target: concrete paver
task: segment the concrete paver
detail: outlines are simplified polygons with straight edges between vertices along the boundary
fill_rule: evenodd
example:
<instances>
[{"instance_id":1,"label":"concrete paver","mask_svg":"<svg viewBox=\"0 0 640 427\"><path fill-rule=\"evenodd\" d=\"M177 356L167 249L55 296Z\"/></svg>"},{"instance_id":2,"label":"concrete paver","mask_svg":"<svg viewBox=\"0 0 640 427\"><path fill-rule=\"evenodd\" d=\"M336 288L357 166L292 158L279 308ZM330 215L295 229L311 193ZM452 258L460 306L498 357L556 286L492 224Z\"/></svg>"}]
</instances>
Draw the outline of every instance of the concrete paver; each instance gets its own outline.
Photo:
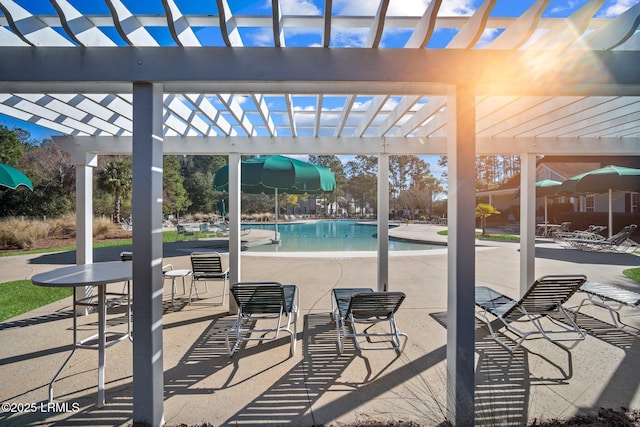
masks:
<instances>
[{"instance_id":1,"label":"concrete paver","mask_svg":"<svg viewBox=\"0 0 640 427\"><path fill-rule=\"evenodd\" d=\"M302 295L296 354L289 358L287 333L272 342L246 344L233 358L228 357L223 333L233 320L226 308L206 303L219 300L220 286L214 282L205 297L189 306L179 291L175 308L169 308L170 280L165 284L164 343L165 418L167 425L209 423L216 425L246 424L267 425L336 425L371 419L391 421L410 420L432 427L445 420L447 272L447 252L439 249L391 256L389 263L389 289L403 291L408 295L397 317L398 326L410 336L404 352L399 356L393 352L358 352L348 340L342 356L337 352L334 326L329 315L332 287L376 287L376 257L335 253L320 257L271 255L242 252L242 280L270 280L299 284ZM520 425L535 418L566 417L602 406L640 408L640 373L637 368L640 339L627 334L602 330L610 320L604 310L589 306L579 321L591 330L585 341L568 352L544 340L529 340L512 356L494 342L478 322L476 342L476 425ZM48 382L71 349L71 299L65 299L0 324L0 402L11 404L40 403L46 399ZM4 411L0 416L0 425L23 425L45 421L60 425L128 425L132 414L132 345L126 341L107 349L107 405L96 409L97 352L79 349L55 386L56 400L74 405L69 411ZM536 275L582 273L596 280L636 289L640 286L621 274L623 269L640 266L640 257L630 254L603 254L564 249L547 239L536 244ZM476 257L476 280L512 296L518 295L519 244L478 242ZM10 274L25 277L73 262L73 254L45 254L0 258L0 283ZM188 250L208 242L166 245L164 259L176 268L189 268ZM394 229L414 236L434 237L441 227L410 225ZM640 328L640 310L624 310L625 319ZM96 260L117 259L118 250L96 253ZM81 317L84 330L95 326L96 315ZM123 311L109 316L112 325L123 319ZM580 300L574 296L568 306L576 306Z\"/></svg>"}]
</instances>

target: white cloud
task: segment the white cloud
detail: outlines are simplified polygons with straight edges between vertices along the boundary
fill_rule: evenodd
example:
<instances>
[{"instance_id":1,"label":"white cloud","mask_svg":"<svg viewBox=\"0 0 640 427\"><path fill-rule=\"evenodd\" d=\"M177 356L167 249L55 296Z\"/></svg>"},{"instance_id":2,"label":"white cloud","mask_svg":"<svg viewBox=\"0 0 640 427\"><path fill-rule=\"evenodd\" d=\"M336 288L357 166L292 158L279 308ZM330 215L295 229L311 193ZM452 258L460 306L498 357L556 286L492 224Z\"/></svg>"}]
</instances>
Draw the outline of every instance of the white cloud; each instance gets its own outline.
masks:
<instances>
[{"instance_id":1,"label":"white cloud","mask_svg":"<svg viewBox=\"0 0 640 427\"><path fill-rule=\"evenodd\" d=\"M428 0L394 0L396 1L391 1L386 15L393 16L422 16L426 10L430 1Z\"/></svg>"},{"instance_id":2,"label":"white cloud","mask_svg":"<svg viewBox=\"0 0 640 427\"><path fill-rule=\"evenodd\" d=\"M377 12L381 0L361 0L357 1L351 0L336 0L334 3L334 10L336 14L350 16L374 16ZM431 0L392 0L387 11L387 15L392 16L422 16ZM446 0L442 2L439 11L439 15L444 16L471 15L474 11L473 0Z\"/></svg>"},{"instance_id":3,"label":"white cloud","mask_svg":"<svg viewBox=\"0 0 640 427\"><path fill-rule=\"evenodd\" d=\"M339 47L362 47L364 46L368 36L369 30L365 28L356 28L352 29L344 29L336 30L332 31L331 40L331 45Z\"/></svg>"},{"instance_id":4,"label":"white cloud","mask_svg":"<svg viewBox=\"0 0 640 427\"><path fill-rule=\"evenodd\" d=\"M554 14L558 14L568 10L573 10L579 4L577 1L571 0L567 2L566 6L561 5L555 6L557 7L552 8L550 12Z\"/></svg>"},{"instance_id":5,"label":"white cloud","mask_svg":"<svg viewBox=\"0 0 640 427\"><path fill-rule=\"evenodd\" d=\"M280 0L280 5L282 9L283 14L288 15L322 15L321 11L309 0Z\"/></svg>"},{"instance_id":6,"label":"white cloud","mask_svg":"<svg viewBox=\"0 0 640 427\"><path fill-rule=\"evenodd\" d=\"M333 12L338 15L345 16L370 16L375 15L379 6L379 0L361 0L357 1L349 0L336 0L333 4Z\"/></svg>"},{"instance_id":7,"label":"white cloud","mask_svg":"<svg viewBox=\"0 0 640 427\"><path fill-rule=\"evenodd\" d=\"M315 112L316 110L315 106L306 106L302 107L298 106L294 106L293 111L300 112Z\"/></svg>"},{"instance_id":8,"label":"white cloud","mask_svg":"<svg viewBox=\"0 0 640 427\"><path fill-rule=\"evenodd\" d=\"M483 32L480 38L474 47L476 48L480 48L484 47L494 40L498 34L498 29L492 28L488 28L483 31Z\"/></svg>"},{"instance_id":9,"label":"white cloud","mask_svg":"<svg viewBox=\"0 0 640 427\"><path fill-rule=\"evenodd\" d=\"M369 108L371 104L371 100L368 100L364 102L357 102L359 101L354 102L352 107L352 111L365 111Z\"/></svg>"},{"instance_id":10,"label":"white cloud","mask_svg":"<svg viewBox=\"0 0 640 427\"><path fill-rule=\"evenodd\" d=\"M251 33L250 37L253 41L250 46L273 46L274 42L273 37L273 33L271 28L260 28L258 31Z\"/></svg>"},{"instance_id":11,"label":"white cloud","mask_svg":"<svg viewBox=\"0 0 640 427\"><path fill-rule=\"evenodd\" d=\"M619 15L631 7L637 4L639 0L615 0L613 4L605 8L603 16L606 17L615 17Z\"/></svg>"},{"instance_id":12,"label":"white cloud","mask_svg":"<svg viewBox=\"0 0 640 427\"><path fill-rule=\"evenodd\" d=\"M447 0L443 1L438 12L438 16L469 16L473 14L475 10L472 0Z\"/></svg>"}]
</instances>

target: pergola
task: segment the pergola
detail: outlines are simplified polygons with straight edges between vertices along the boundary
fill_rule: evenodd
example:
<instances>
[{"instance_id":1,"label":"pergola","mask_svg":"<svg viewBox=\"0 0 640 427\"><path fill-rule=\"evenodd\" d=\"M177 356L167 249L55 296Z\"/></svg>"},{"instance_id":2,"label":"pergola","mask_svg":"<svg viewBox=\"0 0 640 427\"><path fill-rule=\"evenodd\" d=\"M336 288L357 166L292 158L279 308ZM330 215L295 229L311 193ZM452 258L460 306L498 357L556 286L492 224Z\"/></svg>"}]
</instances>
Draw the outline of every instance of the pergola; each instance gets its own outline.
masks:
<instances>
[{"instance_id":1,"label":"pergola","mask_svg":"<svg viewBox=\"0 0 640 427\"><path fill-rule=\"evenodd\" d=\"M532 0L518 18L493 16L495 0L485 0L471 16L437 16L443 1L432 0L418 16L390 15L390 0L380 0L375 14L348 17L332 13L332 0L328 0L311 15L286 15L279 0L272 0L268 14L250 15L235 10L233 0L215 0L207 14L184 14L177 0L162 0L163 14L132 13L125 0L105 0L108 14L77 9L73 0L51 0L52 14L34 14L27 1L0 0L0 113L63 133L53 140L71 154L77 169L78 263L91 263L92 171L100 154L131 154L133 158L133 232L135 313L133 420L159 426L163 419L163 378L161 278L162 154L229 155L230 268L232 281L240 281L240 156L244 154L366 154L378 156L378 288L394 287L388 283L388 175L390 154L447 155L449 216L447 385L449 417L455 425L472 425L474 385L475 155L521 155L521 199L520 288L523 292L534 279L535 159L540 154L638 155L640 148L640 3L615 18L594 18L605 0L590 0L567 18L542 18L550 0ZM335 39L348 30L363 37L355 48L343 48ZM433 33L444 29L452 35L444 48L431 46ZM385 36L403 37L404 48L382 48ZM300 33L317 39L313 46L299 44ZM246 45L257 33L267 40L263 45ZM481 35L493 34L488 43Z\"/></svg>"}]
</instances>

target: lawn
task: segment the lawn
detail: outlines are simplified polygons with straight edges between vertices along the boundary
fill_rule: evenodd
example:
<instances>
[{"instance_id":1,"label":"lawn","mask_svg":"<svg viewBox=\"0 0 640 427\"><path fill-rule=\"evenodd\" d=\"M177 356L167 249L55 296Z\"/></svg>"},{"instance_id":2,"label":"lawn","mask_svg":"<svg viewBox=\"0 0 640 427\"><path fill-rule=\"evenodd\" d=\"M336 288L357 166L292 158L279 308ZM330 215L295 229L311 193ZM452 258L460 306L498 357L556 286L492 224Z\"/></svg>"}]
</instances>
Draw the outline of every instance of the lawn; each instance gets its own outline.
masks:
<instances>
[{"instance_id":1,"label":"lawn","mask_svg":"<svg viewBox=\"0 0 640 427\"><path fill-rule=\"evenodd\" d=\"M623 271L623 274L628 277L638 282L640 282L640 268L630 268L632 269L627 269Z\"/></svg>"},{"instance_id":2,"label":"lawn","mask_svg":"<svg viewBox=\"0 0 640 427\"><path fill-rule=\"evenodd\" d=\"M0 283L0 322L72 295L73 288L62 288L44 287L33 285L30 280L18 280L15 281ZM31 251L14 251L2 253L2 256L20 255L27 254L77 250L75 246L67 246L45 249L39 249ZM129 246L133 243L131 239L122 239L94 243L93 248L99 248L121 246ZM165 231L163 234L163 242L172 242L176 240L176 231Z\"/></svg>"},{"instance_id":3,"label":"lawn","mask_svg":"<svg viewBox=\"0 0 640 427\"><path fill-rule=\"evenodd\" d=\"M476 234L476 238L480 240L499 241L507 241L518 242L520 241L519 236L510 234L492 234L488 233L484 235L478 232ZM448 235L448 230L443 230L436 233L444 236Z\"/></svg>"},{"instance_id":4,"label":"lawn","mask_svg":"<svg viewBox=\"0 0 640 427\"><path fill-rule=\"evenodd\" d=\"M33 285L30 280L18 280L0 284L0 322L64 298L72 296L73 288L65 288L45 287Z\"/></svg>"}]
</instances>

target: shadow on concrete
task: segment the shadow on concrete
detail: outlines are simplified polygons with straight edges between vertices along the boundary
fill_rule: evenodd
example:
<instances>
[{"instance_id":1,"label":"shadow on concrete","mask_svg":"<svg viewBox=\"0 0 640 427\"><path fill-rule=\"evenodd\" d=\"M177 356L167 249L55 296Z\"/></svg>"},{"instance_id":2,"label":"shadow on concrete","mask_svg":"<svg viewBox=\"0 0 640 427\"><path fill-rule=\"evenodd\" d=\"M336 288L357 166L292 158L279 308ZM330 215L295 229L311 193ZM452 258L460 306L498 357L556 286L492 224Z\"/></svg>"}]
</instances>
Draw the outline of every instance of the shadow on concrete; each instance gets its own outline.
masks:
<instances>
[{"instance_id":1,"label":"shadow on concrete","mask_svg":"<svg viewBox=\"0 0 640 427\"><path fill-rule=\"evenodd\" d=\"M69 310L61 311L53 313L25 319L13 321L4 322L0 323L0 331L8 329L17 328L21 328L40 324L50 322L71 318L74 314L70 308Z\"/></svg>"},{"instance_id":2,"label":"shadow on concrete","mask_svg":"<svg viewBox=\"0 0 640 427\"><path fill-rule=\"evenodd\" d=\"M542 355L521 347L512 353L494 340L484 322L475 319L476 338L475 349L478 358L475 369L474 418L476 426L504 426L527 425L531 389L532 385L559 384L566 383L573 375L573 364L571 352L555 345L548 345L549 352ZM503 326L497 319L492 326L503 341L515 346L515 341L500 330ZM429 315L445 328L447 327L447 312L436 312ZM545 372L545 376L536 374L532 366L536 367L535 371Z\"/></svg>"},{"instance_id":3,"label":"shadow on concrete","mask_svg":"<svg viewBox=\"0 0 640 427\"><path fill-rule=\"evenodd\" d=\"M584 251L576 249L564 248L545 248L537 247L535 251L536 258L542 258L575 263L580 264L609 265L632 266L640 266L640 257L629 253L618 253L590 251Z\"/></svg>"},{"instance_id":4,"label":"shadow on concrete","mask_svg":"<svg viewBox=\"0 0 640 427\"><path fill-rule=\"evenodd\" d=\"M625 354L606 386L595 401L593 406L607 408L620 406L620 401L628 402L625 407L630 407L637 390L640 386L640 372L638 368L638 361L640 357L640 337L619 329L613 325L583 313L577 313L575 322L589 334L607 343L623 350ZM615 395L615 403L611 398Z\"/></svg>"},{"instance_id":5,"label":"shadow on concrete","mask_svg":"<svg viewBox=\"0 0 640 427\"><path fill-rule=\"evenodd\" d=\"M416 387L407 390L413 415L420 419L430 419L435 426L444 420L444 404L426 379L417 386L407 384L412 380L419 378L430 368L443 361L446 353L444 346L413 361L408 361L400 354L381 368L373 368L366 354L357 351L354 344L346 340L342 354L338 353L334 326L328 313L305 315L303 361L232 417L223 423L228 424L253 424L258 422L262 425L323 425L355 411L397 387ZM358 358L362 358L365 366L364 378L355 382L343 381L343 372Z\"/></svg>"}]
</instances>

